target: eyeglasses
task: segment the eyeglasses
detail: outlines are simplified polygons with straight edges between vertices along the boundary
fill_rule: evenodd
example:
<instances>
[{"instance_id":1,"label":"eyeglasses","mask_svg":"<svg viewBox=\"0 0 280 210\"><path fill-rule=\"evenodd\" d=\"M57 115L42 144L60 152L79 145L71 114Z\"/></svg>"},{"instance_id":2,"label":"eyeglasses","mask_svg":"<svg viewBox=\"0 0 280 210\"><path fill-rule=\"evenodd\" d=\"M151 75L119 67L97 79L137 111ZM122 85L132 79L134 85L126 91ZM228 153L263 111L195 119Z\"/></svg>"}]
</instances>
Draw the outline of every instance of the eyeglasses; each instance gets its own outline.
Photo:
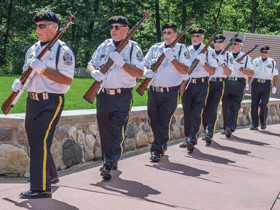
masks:
<instances>
[{"instance_id":1,"label":"eyeglasses","mask_svg":"<svg viewBox=\"0 0 280 210\"><path fill-rule=\"evenodd\" d=\"M262 50L261 53L262 54L268 54L270 52L266 50Z\"/></svg>"},{"instance_id":2,"label":"eyeglasses","mask_svg":"<svg viewBox=\"0 0 280 210\"><path fill-rule=\"evenodd\" d=\"M239 45L241 44L239 43L233 43L234 46Z\"/></svg>"},{"instance_id":3,"label":"eyeglasses","mask_svg":"<svg viewBox=\"0 0 280 210\"><path fill-rule=\"evenodd\" d=\"M164 35L168 34L166 35L170 35L174 32L169 31L167 32L163 32Z\"/></svg>"},{"instance_id":4,"label":"eyeglasses","mask_svg":"<svg viewBox=\"0 0 280 210\"><path fill-rule=\"evenodd\" d=\"M116 26L110 25L110 30L114 29L115 27L115 30L119 30L121 27L125 27L127 26L114 25Z\"/></svg>"},{"instance_id":5,"label":"eyeglasses","mask_svg":"<svg viewBox=\"0 0 280 210\"><path fill-rule=\"evenodd\" d=\"M39 27L41 29L43 29L47 27L48 25L52 25L54 23L46 23L42 24L37 25L36 23L36 25L37 29Z\"/></svg>"},{"instance_id":6,"label":"eyeglasses","mask_svg":"<svg viewBox=\"0 0 280 210\"><path fill-rule=\"evenodd\" d=\"M225 41L214 41L214 43L219 43L217 44L222 43Z\"/></svg>"},{"instance_id":7,"label":"eyeglasses","mask_svg":"<svg viewBox=\"0 0 280 210\"><path fill-rule=\"evenodd\" d=\"M200 35L191 35L192 38L197 37L195 38L200 38L202 36Z\"/></svg>"}]
</instances>

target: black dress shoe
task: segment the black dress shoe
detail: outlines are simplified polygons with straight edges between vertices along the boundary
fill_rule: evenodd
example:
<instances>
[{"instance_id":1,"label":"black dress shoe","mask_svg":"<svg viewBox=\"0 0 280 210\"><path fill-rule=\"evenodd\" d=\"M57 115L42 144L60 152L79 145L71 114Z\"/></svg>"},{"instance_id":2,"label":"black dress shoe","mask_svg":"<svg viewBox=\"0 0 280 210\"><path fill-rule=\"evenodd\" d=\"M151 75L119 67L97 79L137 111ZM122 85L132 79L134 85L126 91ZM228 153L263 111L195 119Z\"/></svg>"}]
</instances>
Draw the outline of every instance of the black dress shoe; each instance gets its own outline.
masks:
<instances>
[{"instance_id":1,"label":"black dress shoe","mask_svg":"<svg viewBox=\"0 0 280 210\"><path fill-rule=\"evenodd\" d=\"M261 129L264 129L262 130L266 129L266 125L261 125Z\"/></svg>"},{"instance_id":2,"label":"black dress shoe","mask_svg":"<svg viewBox=\"0 0 280 210\"><path fill-rule=\"evenodd\" d=\"M112 170L117 170L118 168L118 163L116 162L114 166L113 165ZM102 171L102 170L104 166L104 165L100 167L100 171Z\"/></svg>"},{"instance_id":3,"label":"black dress shoe","mask_svg":"<svg viewBox=\"0 0 280 210\"><path fill-rule=\"evenodd\" d=\"M151 152L151 157L150 158L151 162L159 162L161 158L162 155L157 152Z\"/></svg>"},{"instance_id":4,"label":"black dress shoe","mask_svg":"<svg viewBox=\"0 0 280 210\"><path fill-rule=\"evenodd\" d=\"M230 138L232 133L231 129L227 129L229 128L225 129L225 136L228 138Z\"/></svg>"},{"instance_id":5,"label":"black dress shoe","mask_svg":"<svg viewBox=\"0 0 280 210\"><path fill-rule=\"evenodd\" d=\"M209 136L205 136L206 144L206 145L210 145L212 141L211 137Z\"/></svg>"},{"instance_id":6,"label":"black dress shoe","mask_svg":"<svg viewBox=\"0 0 280 210\"><path fill-rule=\"evenodd\" d=\"M102 179L111 179L112 175L112 171L109 167L104 165L102 168L101 173L100 175L104 178Z\"/></svg>"},{"instance_id":7,"label":"black dress shoe","mask_svg":"<svg viewBox=\"0 0 280 210\"><path fill-rule=\"evenodd\" d=\"M258 127L252 126L251 125L250 130L258 130Z\"/></svg>"},{"instance_id":8,"label":"black dress shoe","mask_svg":"<svg viewBox=\"0 0 280 210\"><path fill-rule=\"evenodd\" d=\"M30 191L25 191L19 194L21 195L18 195L22 198L30 199L41 198L51 198L52 196L52 195L51 191L38 191L28 190Z\"/></svg>"},{"instance_id":9,"label":"black dress shoe","mask_svg":"<svg viewBox=\"0 0 280 210\"><path fill-rule=\"evenodd\" d=\"M187 148L188 143L186 139L184 142L179 145L180 148Z\"/></svg>"}]
</instances>

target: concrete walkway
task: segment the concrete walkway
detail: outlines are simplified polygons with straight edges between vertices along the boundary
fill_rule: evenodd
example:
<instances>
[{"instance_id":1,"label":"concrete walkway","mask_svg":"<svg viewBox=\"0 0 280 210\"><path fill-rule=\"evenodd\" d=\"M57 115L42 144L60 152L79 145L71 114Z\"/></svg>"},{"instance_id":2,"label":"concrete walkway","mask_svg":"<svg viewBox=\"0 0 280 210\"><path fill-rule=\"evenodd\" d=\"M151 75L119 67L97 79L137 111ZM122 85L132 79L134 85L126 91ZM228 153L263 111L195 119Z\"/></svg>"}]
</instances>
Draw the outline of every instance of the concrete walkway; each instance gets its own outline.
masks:
<instances>
[{"instance_id":1,"label":"concrete walkway","mask_svg":"<svg viewBox=\"0 0 280 210\"><path fill-rule=\"evenodd\" d=\"M145 210L181 209L202 210L280 210L280 125L269 125L266 131L251 131L247 128L237 130L229 140L222 135L217 133L211 146L205 146L205 142L200 139L197 146L192 154L188 154L186 149L179 148L178 145L169 146L166 154L159 163L152 163L148 160L150 156L148 152L121 160L119 164L119 169L113 172L113 178L109 181L103 181L100 176L99 167L88 167L88 169L62 176L59 183L52 187L53 195L52 199L41 199L29 200L19 199L18 194L22 191L28 190L29 184L25 181L14 180L11 184L5 179L0 185L0 210L7 210L19 209L74 210L78 209L85 210L91 209L98 210Z\"/></svg>"}]
</instances>

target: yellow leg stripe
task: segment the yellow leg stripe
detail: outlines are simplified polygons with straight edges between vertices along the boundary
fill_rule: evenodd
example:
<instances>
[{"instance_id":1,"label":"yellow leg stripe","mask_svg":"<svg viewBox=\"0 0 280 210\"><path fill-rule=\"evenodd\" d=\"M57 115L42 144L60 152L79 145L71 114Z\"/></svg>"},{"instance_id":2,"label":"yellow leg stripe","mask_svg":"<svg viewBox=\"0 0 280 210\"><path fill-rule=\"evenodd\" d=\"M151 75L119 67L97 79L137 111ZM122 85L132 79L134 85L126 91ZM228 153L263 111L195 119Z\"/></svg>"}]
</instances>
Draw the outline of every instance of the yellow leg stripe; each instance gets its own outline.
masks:
<instances>
[{"instance_id":1,"label":"yellow leg stripe","mask_svg":"<svg viewBox=\"0 0 280 210\"><path fill-rule=\"evenodd\" d=\"M207 93L204 103L204 107L205 105L207 101L210 88L210 81L208 81L208 84ZM202 125L201 121L200 123L199 130L196 134L196 140L198 137L198 135L201 129ZM200 116L202 120L202 116L203 114L204 108L201 110Z\"/></svg>"},{"instance_id":2,"label":"yellow leg stripe","mask_svg":"<svg viewBox=\"0 0 280 210\"><path fill-rule=\"evenodd\" d=\"M46 177L47 173L46 169L47 161L47 140L49 133L50 130L53 123L53 122L57 116L60 110L62 103L62 98L63 97L59 96L59 104L53 117L50 123L46 132L43 144L43 172L42 176L43 178L42 182L43 186L43 190L46 190Z\"/></svg>"},{"instance_id":3,"label":"yellow leg stripe","mask_svg":"<svg viewBox=\"0 0 280 210\"><path fill-rule=\"evenodd\" d=\"M122 139L123 139L120 145L121 147L121 155L123 152L123 145L125 137L124 130L124 126L122 126Z\"/></svg>"}]
</instances>

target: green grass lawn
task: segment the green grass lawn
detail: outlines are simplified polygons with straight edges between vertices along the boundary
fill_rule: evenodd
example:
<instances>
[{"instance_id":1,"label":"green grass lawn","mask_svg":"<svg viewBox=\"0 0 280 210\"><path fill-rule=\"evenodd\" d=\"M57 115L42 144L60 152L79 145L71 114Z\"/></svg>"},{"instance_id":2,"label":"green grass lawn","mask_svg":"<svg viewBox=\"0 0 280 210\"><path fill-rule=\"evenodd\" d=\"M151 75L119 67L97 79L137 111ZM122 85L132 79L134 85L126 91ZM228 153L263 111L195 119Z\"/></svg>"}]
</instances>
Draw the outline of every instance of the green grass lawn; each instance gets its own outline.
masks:
<instances>
[{"instance_id":1,"label":"green grass lawn","mask_svg":"<svg viewBox=\"0 0 280 210\"><path fill-rule=\"evenodd\" d=\"M64 110L68 110L91 109L96 109L96 99L93 104L88 103L83 97L83 96L88 89L93 84L94 80L90 78L74 78L73 82L69 91L65 96L65 105ZM12 92L12 84L15 78L20 78L20 75L16 76L0 77L0 100L1 106L3 103ZM24 113L26 109L26 105L27 91L24 91L24 94L20 98L16 105L12 108L9 113ZM147 92L142 97L136 92L136 88L134 88L133 93L133 106L146 106L147 102ZM2 114L2 109L1 112Z\"/></svg>"}]
</instances>

